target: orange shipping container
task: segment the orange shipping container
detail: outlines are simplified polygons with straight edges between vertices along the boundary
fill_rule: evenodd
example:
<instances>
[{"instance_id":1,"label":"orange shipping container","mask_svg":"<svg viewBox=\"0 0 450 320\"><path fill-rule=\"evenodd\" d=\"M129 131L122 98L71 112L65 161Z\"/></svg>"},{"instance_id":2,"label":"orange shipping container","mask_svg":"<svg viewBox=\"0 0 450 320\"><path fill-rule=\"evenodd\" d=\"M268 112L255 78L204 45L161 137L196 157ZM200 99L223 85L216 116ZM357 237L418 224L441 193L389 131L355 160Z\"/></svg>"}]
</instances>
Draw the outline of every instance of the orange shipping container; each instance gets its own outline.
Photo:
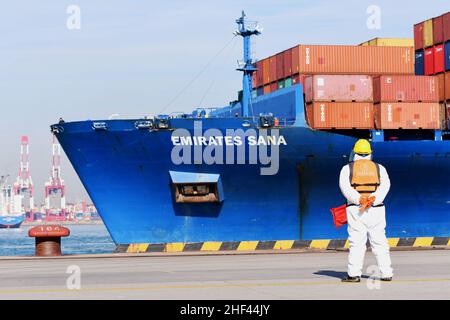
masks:
<instances>
[{"instance_id":1,"label":"orange shipping container","mask_svg":"<svg viewBox=\"0 0 450 320\"><path fill-rule=\"evenodd\" d=\"M264 84L263 71L263 63L262 61L258 61L256 64L256 68L259 69L255 72L256 76L256 80L254 84L254 87L259 87L263 85Z\"/></svg>"},{"instance_id":2,"label":"orange shipping container","mask_svg":"<svg viewBox=\"0 0 450 320\"><path fill-rule=\"evenodd\" d=\"M382 74L414 74L414 49L411 47L387 47L365 46L321 45L298 45L299 53L299 67L300 73L313 74L367 74L371 75Z\"/></svg>"},{"instance_id":3,"label":"orange shipping container","mask_svg":"<svg viewBox=\"0 0 450 320\"><path fill-rule=\"evenodd\" d=\"M436 102L432 103L418 102L414 103L410 102L394 102L390 103L386 103L376 104L374 108L375 118L375 125L377 129L441 129L440 110L440 104Z\"/></svg>"},{"instance_id":4,"label":"orange shipping container","mask_svg":"<svg viewBox=\"0 0 450 320\"><path fill-rule=\"evenodd\" d=\"M292 74L295 74L300 73L299 62L299 48L300 47L296 46L291 49L291 56L292 60L291 66L292 70Z\"/></svg>"},{"instance_id":5,"label":"orange shipping container","mask_svg":"<svg viewBox=\"0 0 450 320\"><path fill-rule=\"evenodd\" d=\"M263 60L262 59L263 73L263 84L265 85L269 83L270 83L270 79L269 68L270 64L269 63L269 59L267 58Z\"/></svg>"},{"instance_id":6,"label":"orange shipping container","mask_svg":"<svg viewBox=\"0 0 450 320\"><path fill-rule=\"evenodd\" d=\"M277 60L276 56L271 56L269 59L269 76L270 82L273 82L277 80Z\"/></svg>"},{"instance_id":7,"label":"orange shipping container","mask_svg":"<svg viewBox=\"0 0 450 320\"><path fill-rule=\"evenodd\" d=\"M445 100L450 100L450 72L446 72L445 75L445 81L444 79L445 85Z\"/></svg>"},{"instance_id":8,"label":"orange shipping container","mask_svg":"<svg viewBox=\"0 0 450 320\"><path fill-rule=\"evenodd\" d=\"M443 73L436 75L436 77L438 88L439 98L439 102L441 102L445 101L445 74Z\"/></svg>"},{"instance_id":9,"label":"orange shipping container","mask_svg":"<svg viewBox=\"0 0 450 320\"><path fill-rule=\"evenodd\" d=\"M270 93L271 91L271 87L269 83L268 85L264 85L263 89L263 93L266 94Z\"/></svg>"},{"instance_id":10,"label":"orange shipping container","mask_svg":"<svg viewBox=\"0 0 450 320\"><path fill-rule=\"evenodd\" d=\"M314 75L306 77L304 87L305 99L307 103L313 101L325 101L332 102L336 101L341 102L373 102L373 96L372 77L367 75Z\"/></svg>"},{"instance_id":11,"label":"orange shipping container","mask_svg":"<svg viewBox=\"0 0 450 320\"><path fill-rule=\"evenodd\" d=\"M315 129L351 129L355 128L362 129L374 129L373 107L373 103L355 102L315 102L306 105L306 115L310 117L310 124L312 122L312 127Z\"/></svg>"},{"instance_id":12,"label":"orange shipping container","mask_svg":"<svg viewBox=\"0 0 450 320\"><path fill-rule=\"evenodd\" d=\"M380 102L439 102L439 91L437 78L433 76L394 75L374 77L373 83L374 91L374 102Z\"/></svg>"},{"instance_id":13,"label":"orange shipping container","mask_svg":"<svg viewBox=\"0 0 450 320\"><path fill-rule=\"evenodd\" d=\"M283 55L284 59L284 72L283 70L284 76L282 77L286 78L290 77L292 74L292 51L293 50L289 49L285 51L284 51Z\"/></svg>"}]
</instances>

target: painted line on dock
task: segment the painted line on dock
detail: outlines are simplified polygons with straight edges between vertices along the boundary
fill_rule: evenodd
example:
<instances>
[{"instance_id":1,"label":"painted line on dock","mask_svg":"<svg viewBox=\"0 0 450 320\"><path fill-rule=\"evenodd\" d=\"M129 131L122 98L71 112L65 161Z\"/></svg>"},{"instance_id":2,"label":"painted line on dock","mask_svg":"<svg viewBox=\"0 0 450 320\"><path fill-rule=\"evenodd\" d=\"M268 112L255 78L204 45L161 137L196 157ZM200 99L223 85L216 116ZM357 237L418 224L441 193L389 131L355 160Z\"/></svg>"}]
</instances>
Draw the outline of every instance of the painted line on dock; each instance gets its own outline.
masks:
<instances>
[{"instance_id":1,"label":"painted line on dock","mask_svg":"<svg viewBox=\"0 0 450 320\"><path fill-rule=\"evenodd\" d=\"M0 290L0 295L21 294L32 294L55 293L69 293L73 294L91 292L115 292L138 291L164 290L177 289L201 289L222 288L269 287L281 287L304 286L337 285L348 286L348 284L341 284L340 280L316 281L305 281L283 282L271 282L249 283L241 282L218 284L196 284L162 285L154 285L138 287L97 287L83 288L79 290L59 289L22 289ZM389 286L402 283L406 284L425 283L429 283L450 282L450 278L432 278L428 279L399 279L385 284Z\"/></svg>"},{"instance_id":2,"label":"painted line on dock","mask_svg":"<svg viewBox=\"0 0 450 320\"><path fill-rule=\"evenodd\" d=\"M125 244L117 245L115 253L161 253L165 252L169 253L180 252L215 252L234 251L238 252L245 251L278 250L306 249L329 250L349 249L349 242L345 239L318 239L316 240L294 240L260 241L238 241L224 242L216 241L212 242L178 243L159 243L153 244L149 243L129 244ZM409 237L405 238L388 238L390 248L424 247L445 246L450 246L450 237Z\"/></svg>"}]
</instances>

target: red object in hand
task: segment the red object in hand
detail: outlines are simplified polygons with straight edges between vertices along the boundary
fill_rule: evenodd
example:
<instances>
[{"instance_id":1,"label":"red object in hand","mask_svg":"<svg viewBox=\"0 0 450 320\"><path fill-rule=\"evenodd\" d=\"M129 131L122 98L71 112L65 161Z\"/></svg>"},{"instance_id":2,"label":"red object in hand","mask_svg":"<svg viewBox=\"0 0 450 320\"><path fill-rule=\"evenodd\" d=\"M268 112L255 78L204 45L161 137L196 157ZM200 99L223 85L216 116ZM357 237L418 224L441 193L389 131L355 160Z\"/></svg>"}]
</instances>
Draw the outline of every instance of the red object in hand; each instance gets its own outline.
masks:
<instances>
[{"instance_id":1,"label":"red object in hand","mask_svg":"<svg viewBox=\"0 0 450 320\"><path fill-rule=\"evenodd\" d=\"M333 218L333 221L336 227L337 228L338 228L347 223L347 218L346 207L347 207L344 203L344 205L334 208L331 208L330 210L332 214Z\"/></svg>"}]
</instances>

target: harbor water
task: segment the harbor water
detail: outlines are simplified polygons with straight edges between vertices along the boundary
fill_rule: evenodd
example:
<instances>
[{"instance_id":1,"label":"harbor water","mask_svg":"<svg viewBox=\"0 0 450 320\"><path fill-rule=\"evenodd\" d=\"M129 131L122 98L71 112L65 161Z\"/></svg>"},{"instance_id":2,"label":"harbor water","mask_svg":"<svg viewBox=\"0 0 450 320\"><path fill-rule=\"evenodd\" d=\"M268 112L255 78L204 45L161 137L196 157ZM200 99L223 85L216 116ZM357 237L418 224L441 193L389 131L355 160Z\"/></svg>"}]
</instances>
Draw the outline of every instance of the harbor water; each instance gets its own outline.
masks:
<instances>
[{"instance_id":1,"label":"harbor water","mask_svg":"<svg viewBox=\"0 0 450 320\"><path fill-rule=\"evenodd\" d=\"M115 250L115 246L104 225L102 224L84 224L80 225L67 225L71 232L70 236L61 239L63 254L88 254L111 253ZM28 231L32 226L23 225L20 229L0 229L0 256L27 256L34 255L35 239L28 237Z\"/></svg>"}]
</instances>

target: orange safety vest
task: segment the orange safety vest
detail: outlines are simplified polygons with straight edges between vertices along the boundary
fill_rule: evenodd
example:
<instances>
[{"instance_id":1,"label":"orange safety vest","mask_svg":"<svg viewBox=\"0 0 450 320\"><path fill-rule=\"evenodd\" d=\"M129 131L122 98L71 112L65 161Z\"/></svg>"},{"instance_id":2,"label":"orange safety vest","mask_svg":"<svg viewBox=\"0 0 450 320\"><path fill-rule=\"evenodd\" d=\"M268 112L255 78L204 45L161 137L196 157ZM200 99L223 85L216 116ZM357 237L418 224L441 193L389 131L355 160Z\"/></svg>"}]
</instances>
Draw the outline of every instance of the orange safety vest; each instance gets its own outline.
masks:
<instances>
[{"instance_id":1,"label":"orange safety vest","mask_svg":"<svg viewBox=\"0 0 450 320\"><path fill-rule=\"evenodd\" d=\"M380 184L380 173L378 164L370 160L361 159L350 163L350 178L351 186L356 190L363 196L368 196L372 193L375 192Z\"/></svg>"}]
</instances>

